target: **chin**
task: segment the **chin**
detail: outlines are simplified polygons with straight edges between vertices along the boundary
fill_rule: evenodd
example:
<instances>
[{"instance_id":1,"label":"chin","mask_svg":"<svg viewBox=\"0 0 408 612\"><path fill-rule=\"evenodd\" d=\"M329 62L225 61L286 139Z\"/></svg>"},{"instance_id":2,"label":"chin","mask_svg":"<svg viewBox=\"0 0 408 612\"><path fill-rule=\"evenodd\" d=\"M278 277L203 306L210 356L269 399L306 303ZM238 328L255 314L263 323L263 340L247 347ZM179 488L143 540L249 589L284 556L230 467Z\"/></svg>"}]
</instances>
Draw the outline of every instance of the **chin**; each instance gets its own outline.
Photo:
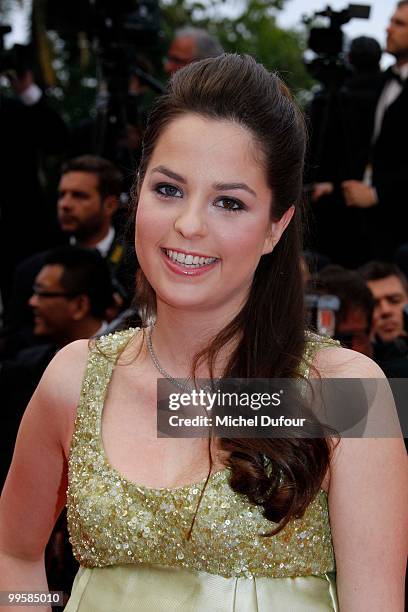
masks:
<instances>
[{"instance_id":1,"label":"chin","mask_svg":"<svg viewBox=\"0 0 408 612\"><path fill-rule=\"evenodd\" d=\"M38 320L34 325L34 327L33 332L35 336L39 336L40 337L49 335L50 331L42 320Z\"/></svg>"},{"instance_id":2,"label":"chin","mask_svg":"<svg viewBox=\"0 0 408 612\"><path fill-rule=\"evenodd\" d=\"M199 288L186 288L178 287L178 291L168 288L168 290L158 290L156 295L159 301L176 310L195 312L208 313L209 321L215 321L218 315L232 319L241 309L247 298L247 291L241 292L226 293L226 288L212 288L206 287L205 290L196 290Z\"/></svg>"},{"instance_id":3,"label":"chin","mask_svg":"<svg viewBox=\"0 0 408 612\"><path fill-rule=\"evenodd\" d=\"M160 291L156 293L158 301L162 302L175 309L183 310L187 309L191 311L216 308L218 306L214 301L214 294L209 295L197 294L197 292L185 291L185 292L181 290L176 292L172 291Z\"/></svg>"},{"instance_id":4,"label":"chin","mask_svg":"<svg viewBox=\"0 0 408 612\"><path fill-rule=\"evenodd\" d=\"M48 337L50 332L42 328L35 328L34 330L34 334L37 338L41 340L42 339L45 337Z\"/></svg>"},{"instance_id":5,"label":"chin","mask_svg":"<svg viewBox=\"0 0 408 612\"><path fill-rule=\"evenodd\" d=\"M68 222L63 222L59 221L59 223L61 230L67 233L72 233L78 230L78 227L76 223Z\"/></svg>"},{"instance_id":6,"label":"chin","mask_svg":"<svg viewBox=\"0 0 408 612\"><path fill-rule=\"evenodd\" d=\"M393 342L399 337L399 335L394 333L383 333L385 334L380 334L380 339L381 337L382 341L386 343Z\"/></svg>"}]
</instances>

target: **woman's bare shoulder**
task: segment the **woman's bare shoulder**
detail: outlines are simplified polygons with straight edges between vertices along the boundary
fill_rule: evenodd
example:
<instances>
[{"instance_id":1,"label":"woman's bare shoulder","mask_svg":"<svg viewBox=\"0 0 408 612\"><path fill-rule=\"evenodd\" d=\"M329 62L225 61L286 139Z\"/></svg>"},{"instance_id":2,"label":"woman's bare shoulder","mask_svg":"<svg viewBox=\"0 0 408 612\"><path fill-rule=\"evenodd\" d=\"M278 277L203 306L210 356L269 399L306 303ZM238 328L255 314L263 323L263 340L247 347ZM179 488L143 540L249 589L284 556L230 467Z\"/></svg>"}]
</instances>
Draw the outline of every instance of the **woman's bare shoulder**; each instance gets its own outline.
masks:
<instances>
[{"instance_id":1,"label":"woman's bare shoulder","mask_svg":"<svg viewBox=\"0 0 408 612\"><path fill-rule=\"evenodd\" d=\"M78 399L83 376L87 361L89 349L89 340L78 340L69 344L57 352L55 356L46 369L39 385L39 389L42 393L46 393L50 399L58 399L65 404L75 398Z\"/></svg>"},{"instance_id":2,"label":"woman's bare shoulder","mask_svg":"<svg viewBox=\"0 0 408 612\"><path fill-rule=\"evenodd\" d=\"M380 367L370 358L362 354L352 350L336 346L328 346L316 352L313 361L313 366L322 378L386 378Z\"/></svg>"},{"instance_id":3,"label":"woman's bare shoulder","mask_svg":"<svg viewBox=\"0 0 408 612\"><path fill-rule=\"evenodd\" d=\"M89 340L78 340L64 347L57 353L45 372L35 393L36 398L41 400L44 409L57 418L60 426L60 438L67 455L69 450L83 382L90 354L94 353L103 358L114 361L131 360L137 351L140 335L132 329Z\"/></svg>"},{"instance_id":4,"label":"woman's bare shoulder","mask_svg":"<svg viewBox=\"0 0 408 612\"><path fill-rule=\"evenodd\" d=\"M52 429L59 440L66 453L69 451L69 445L74 426L83 378L87 363L89 348L89 340L78 340L60 349L46 369L26 411L37 414L36 420L40 419L44 427Z\"/></svg>"},{"instance_id":5,"label":"woman's bare shoulder","mask_svg":"<svg viewBox=\"0 0 408 612\"><path fill-rule=\"evenodd\" d=\"M361 507L371 508L380 489L391 499L393 495L396 507L401 508L400 500L397 492L404 490L406 495L406 488L403 484L407 469L406 454L393 395L389 383L380 367L372 360L364 355L348 349L336 347L329 347L319 351L315 356L313 364L323 378L361 379L361 387L350 386L347 390L347 383L340 387L343 397L358 391L357 395L350 396L350 402L341 401L349 412L354 404L354 397L362 403L364 417L361 430L352 428L342 432L334 445L329 469L324 484L329 493L330 507L334 525L342 522L338 518L338 508L342 508L345 513L343 500L347 498L354 509L350 510L351 514L355 511L352 500L360 500Z\"/></svg>"}]
</instances>

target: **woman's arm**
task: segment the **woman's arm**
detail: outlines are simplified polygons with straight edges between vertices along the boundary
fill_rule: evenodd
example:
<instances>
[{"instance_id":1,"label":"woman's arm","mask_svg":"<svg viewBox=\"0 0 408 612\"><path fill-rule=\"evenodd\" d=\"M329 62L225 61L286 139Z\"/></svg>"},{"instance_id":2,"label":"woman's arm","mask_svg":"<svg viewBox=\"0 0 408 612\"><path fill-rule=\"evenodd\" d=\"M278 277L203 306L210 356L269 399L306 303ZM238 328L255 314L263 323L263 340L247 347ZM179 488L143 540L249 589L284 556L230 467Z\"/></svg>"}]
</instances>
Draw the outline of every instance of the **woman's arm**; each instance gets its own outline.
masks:
<instances>
[{"instance_id":1,"label":"woman's arm","mask_svg":"<svg viewBox=\"0 0 408 612\"><path fill-rule=\"evenodd\" d=\"M66 498L67 470L66 448L69 435L72 430L87 353L87 341L80 341L68 346L58 353L47 369L24 414L18 434L11 467L0 500L0 591L47 591L47 585L44 566L44 551L53 527L65 503ZM1 605L0 610L10 610Z\"/></svg>"},{"instance_id":2,"label":"woman's arm","mask_svg":"<svg viewBox=\"0 0 408 612\"><path fill-rule=\"evenodd\" d=\"M339 602L341 612L404 612L404 583L408 544L408 468L407 457L402 438L342 438L334 452L330 469L329 508L337 571L337 583ZM328 365L336 370L336 377L350 378L354 377L383 379L381 385L387 385L383 373L375 363L362 355L343 349L327 349L320 352L317 367L322 371ZM385 393L381 395L381 412L389 409L390 419L394 416L392 394L388 395L390 406L383 406Z\"/></svg>"}]
</instances>

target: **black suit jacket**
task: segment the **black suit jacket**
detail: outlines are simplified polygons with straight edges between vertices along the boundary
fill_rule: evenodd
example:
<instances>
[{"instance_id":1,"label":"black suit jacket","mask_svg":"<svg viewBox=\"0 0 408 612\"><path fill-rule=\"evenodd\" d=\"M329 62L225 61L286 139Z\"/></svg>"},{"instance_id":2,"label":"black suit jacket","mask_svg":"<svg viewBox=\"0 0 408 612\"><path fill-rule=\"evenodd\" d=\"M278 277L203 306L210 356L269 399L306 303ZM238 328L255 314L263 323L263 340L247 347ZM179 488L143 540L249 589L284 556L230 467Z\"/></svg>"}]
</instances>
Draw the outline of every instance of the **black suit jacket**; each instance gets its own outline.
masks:
<instances>
[{"instance_id":1,"label":"black suit jacket","mask_svg":"<svg viewBox=\"0 0 408 612\"><path fill-rule=\"evenodd\" d=\"M395 249L398 245L408 241L408 81L406 81L400 95L387 109L384 115L381 130L372 150L373 178L373 184L377 191L379 203L375 209L378 225L378 239L384 241L388 249L388 256L392 256Z\"/></svg>"}]
</instances>

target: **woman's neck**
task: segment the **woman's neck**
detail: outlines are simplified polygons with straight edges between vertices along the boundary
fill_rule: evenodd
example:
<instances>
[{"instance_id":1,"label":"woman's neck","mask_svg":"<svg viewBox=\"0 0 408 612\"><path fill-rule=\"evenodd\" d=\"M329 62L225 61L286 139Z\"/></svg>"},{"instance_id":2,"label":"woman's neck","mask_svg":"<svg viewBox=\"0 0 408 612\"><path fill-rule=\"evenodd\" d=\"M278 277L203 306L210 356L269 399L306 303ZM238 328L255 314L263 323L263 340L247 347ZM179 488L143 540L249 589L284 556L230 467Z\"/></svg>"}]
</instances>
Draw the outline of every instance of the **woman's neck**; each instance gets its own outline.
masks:
<instances>
[{"instance_id":1,"label":"woman's neck","mask_svg":"<svg viewBox=\"0 0 408 612\"><path fill-rule=\"evenodd\" d=\"M194 356L209 345L218 333L227 326L232 319L231 313L218 313L218 316L214 316L214 312L200 312L188 310L175 309L165 304L157 303L157 318L152 335L152 341L156 355L162 367L175 377L186 378L190 373ZM231 354L233 342L229 342L227 346L223 347L217 356L214 375L221 375L228 359ZM204 378L210 376L207 366L198 367L197 375Z\"/></svg>"}]
</instances>

